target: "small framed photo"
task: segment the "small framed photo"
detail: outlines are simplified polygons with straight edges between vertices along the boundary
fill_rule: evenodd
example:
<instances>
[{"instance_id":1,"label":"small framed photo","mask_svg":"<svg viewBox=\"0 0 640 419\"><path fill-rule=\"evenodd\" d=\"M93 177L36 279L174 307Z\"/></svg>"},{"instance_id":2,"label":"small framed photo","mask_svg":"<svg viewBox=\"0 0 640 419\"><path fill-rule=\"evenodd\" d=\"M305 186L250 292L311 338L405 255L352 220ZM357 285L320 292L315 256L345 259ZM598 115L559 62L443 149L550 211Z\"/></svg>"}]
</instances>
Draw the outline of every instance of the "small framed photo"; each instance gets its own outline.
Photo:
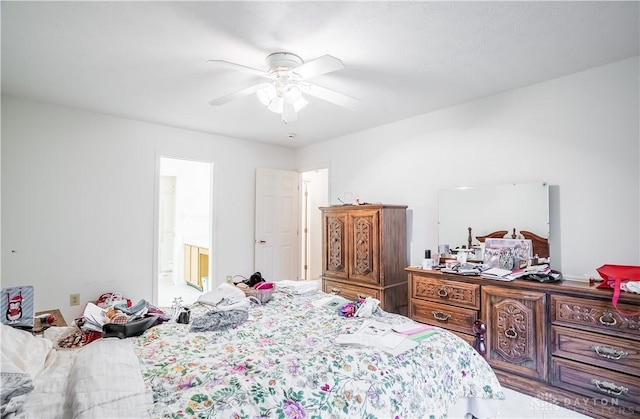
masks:
<instances>
[{"instance_id":1,"label":"small framed photo","mask_svg":"<svg viewBox=\"0 0 640 419\"><path fill-rule=\"evenodd\" d=\"M527 263L532 256L532 241L525 239L513 239L487 238L485 241L484 264L496 268L512 270L519 269L524 263L525 267Z\"/></svg>"}]
</instances>

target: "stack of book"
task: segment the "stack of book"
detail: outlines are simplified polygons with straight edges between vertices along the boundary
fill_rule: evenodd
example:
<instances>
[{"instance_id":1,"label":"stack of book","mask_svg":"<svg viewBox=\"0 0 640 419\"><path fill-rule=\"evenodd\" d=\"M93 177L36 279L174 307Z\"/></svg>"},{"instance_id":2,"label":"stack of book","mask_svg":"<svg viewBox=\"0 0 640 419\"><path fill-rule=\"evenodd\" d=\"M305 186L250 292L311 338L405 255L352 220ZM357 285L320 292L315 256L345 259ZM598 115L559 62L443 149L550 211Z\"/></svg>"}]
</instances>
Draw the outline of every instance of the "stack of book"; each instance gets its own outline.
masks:
<instances>
[{"instance_id":1,"label":"stack of book","mask_svg":"<svg viewBox=\"0 0 640 419\"><path fill-rule=\"evenodd\" d=\"M407 324L395 325L393 326L393 330L396 332L407 336L407 338L417 342L421 341L427 338L436 333L436 329L432 326L424 324L412 323L405 323Z\"/></svg>"},{"instance_id":2,"label":"stack of book","mask_svg":"<svg viewBox=\"0 0 640 419\"><path fill-rule=\"evenodd\" d=\"M479 275L484 278L500 280L507 281L511 281L529 274L548 274L550 270L548 265L544 264L545 265L536 265L532 266L522 269L510 270L498 268L492 268L482 271L483 272Z\"/></svg>"}]
</instances>

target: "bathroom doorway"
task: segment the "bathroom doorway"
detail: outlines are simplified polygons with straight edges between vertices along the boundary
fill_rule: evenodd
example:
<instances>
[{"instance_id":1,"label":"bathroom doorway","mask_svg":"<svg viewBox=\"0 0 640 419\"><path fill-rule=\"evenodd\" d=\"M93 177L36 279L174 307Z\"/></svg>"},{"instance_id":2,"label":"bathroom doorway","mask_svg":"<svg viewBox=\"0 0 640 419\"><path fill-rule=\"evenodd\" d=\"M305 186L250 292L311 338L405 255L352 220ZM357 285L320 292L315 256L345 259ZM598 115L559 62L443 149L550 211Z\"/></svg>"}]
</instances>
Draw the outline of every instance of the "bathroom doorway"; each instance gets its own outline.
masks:
<instances>
[{"instance_id":1,"label":"bathroom doorway","mask_svg":"<svg viewBox=\"0 0 640 419\"><path fill-rule=\"evenodd\" d=\"M165 307L170 306L176 298L181 298L183 303L191 304L203 293L209 290L212 254L211 250L212 236L212 163L164 157L160 157L160 162L158 188L158 255L157 274L158 306Z\"/></svg>"}]
</instances>

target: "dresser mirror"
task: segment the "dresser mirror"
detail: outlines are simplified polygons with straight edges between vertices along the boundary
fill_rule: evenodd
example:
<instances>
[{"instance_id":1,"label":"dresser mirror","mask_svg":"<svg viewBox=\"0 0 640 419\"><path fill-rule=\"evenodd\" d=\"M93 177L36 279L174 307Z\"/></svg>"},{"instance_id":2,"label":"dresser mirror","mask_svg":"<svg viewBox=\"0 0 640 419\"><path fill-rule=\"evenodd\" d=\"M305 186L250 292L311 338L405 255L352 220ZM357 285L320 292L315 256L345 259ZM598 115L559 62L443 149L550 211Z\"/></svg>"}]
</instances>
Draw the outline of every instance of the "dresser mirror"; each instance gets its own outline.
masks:
<instances>
[{"instance_id":1,"label":"dresser mirror","mask_svg":"<svg viewBox=\"0 0 640 419\"><path fill-rule=\"evenodd\" d=\"M469 233L471 227L472 246L481 244L476 237L489 235L497 231L506 230L510 238L514 228L517 235L521 231L531 232L543 238L549 239L549 190L547 182L536 182L532 183L463 187L438 191L439 244L449 245L450 249L468 247Z\"/></svg>"}]
</instances>

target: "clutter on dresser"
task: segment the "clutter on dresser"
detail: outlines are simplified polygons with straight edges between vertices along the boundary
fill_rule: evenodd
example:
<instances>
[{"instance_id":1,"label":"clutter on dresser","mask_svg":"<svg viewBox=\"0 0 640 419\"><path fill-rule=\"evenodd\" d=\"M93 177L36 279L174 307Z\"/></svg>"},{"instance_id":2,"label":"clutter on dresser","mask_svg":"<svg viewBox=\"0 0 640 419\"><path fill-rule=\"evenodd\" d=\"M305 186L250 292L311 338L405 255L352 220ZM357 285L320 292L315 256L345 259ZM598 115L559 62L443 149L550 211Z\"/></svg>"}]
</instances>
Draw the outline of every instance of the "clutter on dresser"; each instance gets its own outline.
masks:
<instances>
[{"instance_id":1,"label":"clutter on dresser","mask_svg":"<svg viewBox=\"0 0 640 419\"><path fill-rule=\"evenodd\" d=\"M625 313L618 310L618 301L622 291L632 292L640 294L640 266L618 265L605 264L597 269L597 271L603 280L596 288L609 288L613 289L612 304L619 314L625 316L640 316L640 311L632 313Z\"/></svg>"},{"instance_id":2,"label":"clutter on dresser","mask_svg":"<svg viewBox=\"0 0 640 419\"><path fill-rule=\"evenodd\" d=\"M67 324L59 309L53 309L51 310L41 311L35 313L35 320L33 329L30 331L34 334L41 334L46 330L51 327L66 327Z\"/></svg>"},{"instance_id":3,"label":"clutter on dresser","mask_svg":"<svg viewBox=\"0 0 640 419\"><path fill-rule=\"evenodd\" d=\"M531 240L521 239L507 239L489 238L485 240L484 259L484 263L492 267L512 270L527 267L532 256L532 244Z\"/></svg>"}]
</instances>

